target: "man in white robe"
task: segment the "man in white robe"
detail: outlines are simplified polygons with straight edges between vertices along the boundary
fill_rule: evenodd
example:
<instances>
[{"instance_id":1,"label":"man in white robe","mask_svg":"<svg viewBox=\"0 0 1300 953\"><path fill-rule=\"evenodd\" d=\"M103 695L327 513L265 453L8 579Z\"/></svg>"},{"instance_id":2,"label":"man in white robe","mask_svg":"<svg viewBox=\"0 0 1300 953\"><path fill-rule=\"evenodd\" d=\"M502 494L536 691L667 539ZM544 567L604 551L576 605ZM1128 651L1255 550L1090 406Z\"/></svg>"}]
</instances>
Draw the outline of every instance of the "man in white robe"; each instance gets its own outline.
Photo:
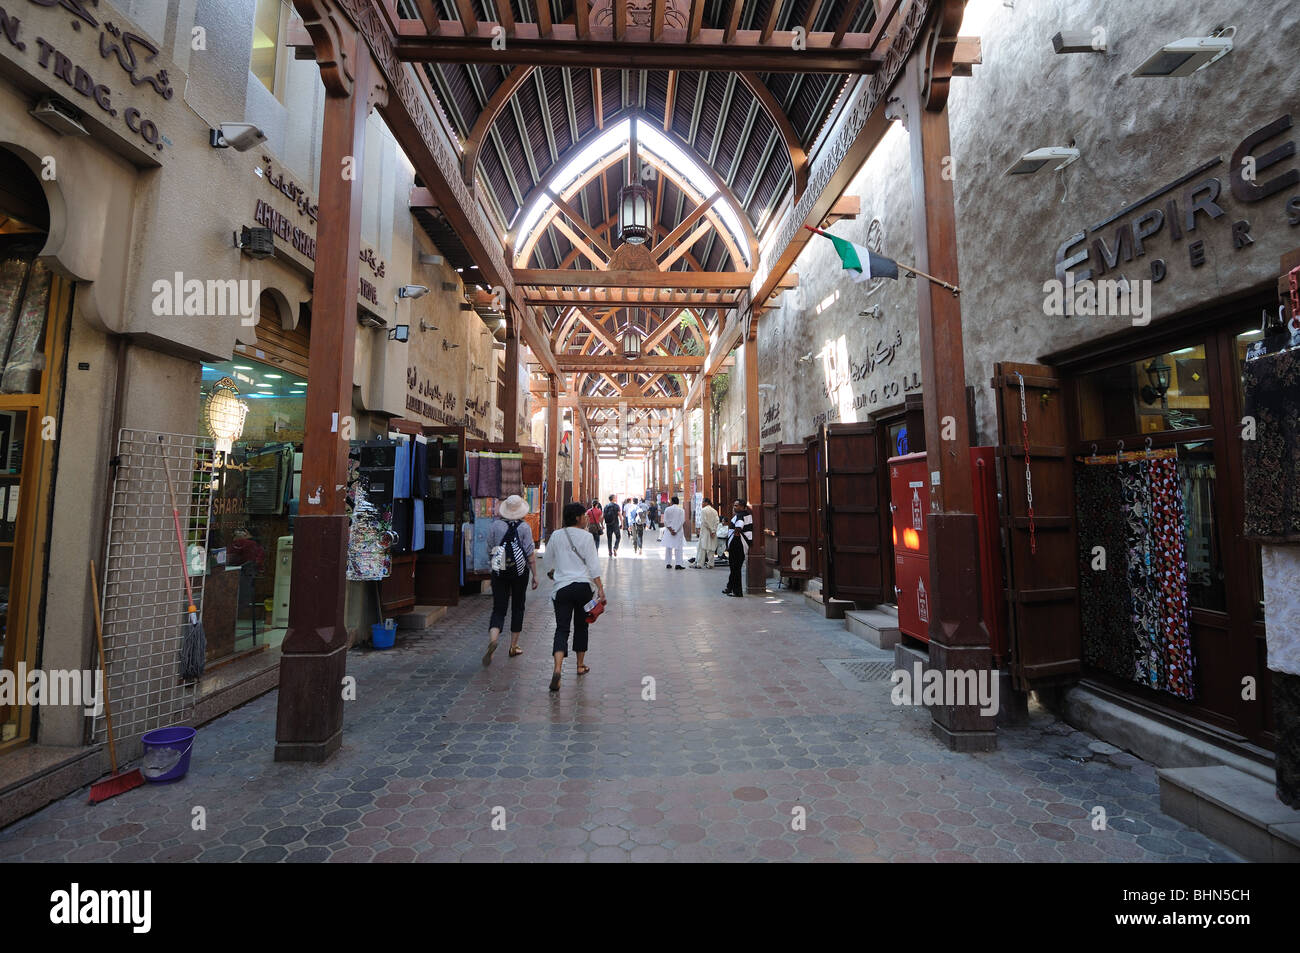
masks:
<instances>
[{"instance_id":1,"label":"man in white robe","mask_svg":"<svg viewBox=\"0 0 1300 953\"><path fill-rule=\"evenodd\" d=\"M670 505L664 510L662 519L665 531L663 536L667 565L668 569L684 570L683 555L685 513L677 497L673 495Z\"/></svg>"}]
</instances>

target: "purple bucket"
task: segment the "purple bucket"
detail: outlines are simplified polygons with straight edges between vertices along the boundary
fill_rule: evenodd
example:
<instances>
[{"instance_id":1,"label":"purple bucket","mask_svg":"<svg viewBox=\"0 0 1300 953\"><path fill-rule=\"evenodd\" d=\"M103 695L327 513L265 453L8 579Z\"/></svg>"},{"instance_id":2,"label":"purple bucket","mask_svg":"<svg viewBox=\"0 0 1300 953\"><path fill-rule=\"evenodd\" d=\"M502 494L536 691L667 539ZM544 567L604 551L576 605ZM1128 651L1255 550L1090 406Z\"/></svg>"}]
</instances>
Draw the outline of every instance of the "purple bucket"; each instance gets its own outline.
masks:
<instances>
[{"instance_id":1,"label":"purple bucket","mask_svg":"<svg viewBox=\"0 0 1300 953\"><path fill-rule=\"evenodd\" d=\"M143 777L148 781L158 783L178 780L184 777L188 770L193 744L196 734L195 729L183 726L173 726L146 732L141 739L144 749L144 755L140 769Z\"/></svg>"}]
</instances>

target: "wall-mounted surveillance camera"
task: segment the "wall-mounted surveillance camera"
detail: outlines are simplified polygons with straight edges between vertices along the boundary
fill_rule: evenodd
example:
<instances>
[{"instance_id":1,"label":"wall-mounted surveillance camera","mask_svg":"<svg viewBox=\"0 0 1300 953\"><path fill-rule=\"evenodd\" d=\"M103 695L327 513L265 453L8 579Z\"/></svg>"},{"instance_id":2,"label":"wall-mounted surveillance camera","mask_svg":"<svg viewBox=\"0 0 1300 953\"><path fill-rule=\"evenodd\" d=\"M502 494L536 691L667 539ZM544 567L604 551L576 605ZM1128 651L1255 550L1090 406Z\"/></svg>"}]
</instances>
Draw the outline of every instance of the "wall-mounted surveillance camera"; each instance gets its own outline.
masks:
<instances>
[{"instance_id":1,"label":"wall-mounted surveillance camera","mask_svg":"<svg viewBox=\"0 0 1300 953\"><path fill-rule=\"evenodd\" d=\"M1080 150L1072 147L1045 147L1023 154L1009 169L1004 172L1005 176L1018 175L1032 176L1046 170L1055 164L1051 171L1060 171L1080 157Z\"/></svg>"},{"instance_id":2,"label":"wall-mounted surveillance camera","mask_svg":"<svg viewBox=\"0 0 1300 953\"><path fill-rule=\"evenodd\" d=\"M210 145L214 148L232 148L240 152L245 152L267 139L265 133L257 126L247 123L221 123L218 129L210 129Z\"/></svg>"},{"instance_id":3,"label":"wall-mounted surveillance camera","mask_svg":"<svg viewBox=\"0 0 1300 953\"><path fill-rule=\"evenodd\" d=\"M430 289L422 285L412 284L398 287L397 295L397 299L412 298L412 299L421 297L428 293Z\"/></svg>"}]
</instances>

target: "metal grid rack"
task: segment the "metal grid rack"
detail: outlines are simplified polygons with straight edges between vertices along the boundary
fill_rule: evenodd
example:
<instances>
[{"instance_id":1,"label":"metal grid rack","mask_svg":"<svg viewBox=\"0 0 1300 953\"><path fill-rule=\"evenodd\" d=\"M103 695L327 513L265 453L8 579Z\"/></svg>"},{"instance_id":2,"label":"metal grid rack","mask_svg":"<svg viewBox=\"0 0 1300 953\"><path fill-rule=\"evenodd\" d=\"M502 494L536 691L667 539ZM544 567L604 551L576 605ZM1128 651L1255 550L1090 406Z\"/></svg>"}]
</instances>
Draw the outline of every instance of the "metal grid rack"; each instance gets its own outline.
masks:
<instances>
[{"instance_id":1,"label":"metal grid rack","mask_svg":"<svg viewBox=\"0 0 1300 953\"><path fill-rule=\"evenodd\" d=\"M211 477L214 455L211 439L197 436L122 429L118 441L119 465L114 483L104 575L103 618L107 689L110 693L116 739L119 743L151 729L182 722L190 716L197 690L197 682L183 682L179 676L179 652L188 623L187 600L164 468L169 465L187 556L192 545L200 547L206 561L211 510ZM200 609L204 574L190 576L195 600ZM96 719L95 738L100 742L107 736L103 715Z\"/></svg>"}]
</instances>

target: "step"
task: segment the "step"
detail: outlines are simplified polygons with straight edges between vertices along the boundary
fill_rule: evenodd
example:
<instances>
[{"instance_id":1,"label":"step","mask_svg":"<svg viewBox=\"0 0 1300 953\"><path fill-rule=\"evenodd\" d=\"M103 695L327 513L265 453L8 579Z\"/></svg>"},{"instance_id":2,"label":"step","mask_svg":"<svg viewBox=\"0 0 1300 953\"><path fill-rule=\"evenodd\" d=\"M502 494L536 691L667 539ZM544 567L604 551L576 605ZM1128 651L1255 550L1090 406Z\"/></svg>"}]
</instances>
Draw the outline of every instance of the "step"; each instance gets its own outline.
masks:
<instances>
[{"instance_id":1,"label":"step","mask_svg":"<svg viewBox=\"0 0 1300 953\"><path fill-rule=\"evenodd\" d=\"M825 600L821 591L814 592L804 591L803 595L807 605L822 614L827 618L843 619L847 611L854 608L854 602L835 599Z\"/></svg>"},{"instance_id":2,"label":"step","mask_svg":"<svg viewBox=\"0 0 1300 953\"><path fill-rule=\"evenodd\" d=\"M1224 765L1160 769L1159 772L1161 810L1252 861L1261 862L1300 862L1300 812L1277 801L1273 783Z\"/></svg>"},{"instance_id":3,"label":"step","mask_svg":"<svg viewBox=\"0 0 1300 953\"><path fill-rule=\"evenodd\" d=\"M397 621L397 628L403 630L422 630L430 627L442 619L447 611L447 606L416 606L410 611L396 617Z\"/></svg>"},{"instance_id":4,"label":"step","mask_svg":"<svg viewBox=\"0 0 1300 953\"><path fill-rule=\"evenodd\" d=\"M900 633L896 616L876 609L848 609L845 614L844 620L846 630L880 649L892 649L900 640Z\"/></svg>"},{"instance_id":5,"label":"step","mask_svg":"<svg viewBox=\"0 0 1300 953\"><path fill-rule=\"evenodd\" d=\"M916 662L920 662L922 666L922 673L930 667L928 651L899 640L893 648L895 663L895 669L901 669L910 673L914 671L913 667Z\"/></svg>"}]
</instances>

